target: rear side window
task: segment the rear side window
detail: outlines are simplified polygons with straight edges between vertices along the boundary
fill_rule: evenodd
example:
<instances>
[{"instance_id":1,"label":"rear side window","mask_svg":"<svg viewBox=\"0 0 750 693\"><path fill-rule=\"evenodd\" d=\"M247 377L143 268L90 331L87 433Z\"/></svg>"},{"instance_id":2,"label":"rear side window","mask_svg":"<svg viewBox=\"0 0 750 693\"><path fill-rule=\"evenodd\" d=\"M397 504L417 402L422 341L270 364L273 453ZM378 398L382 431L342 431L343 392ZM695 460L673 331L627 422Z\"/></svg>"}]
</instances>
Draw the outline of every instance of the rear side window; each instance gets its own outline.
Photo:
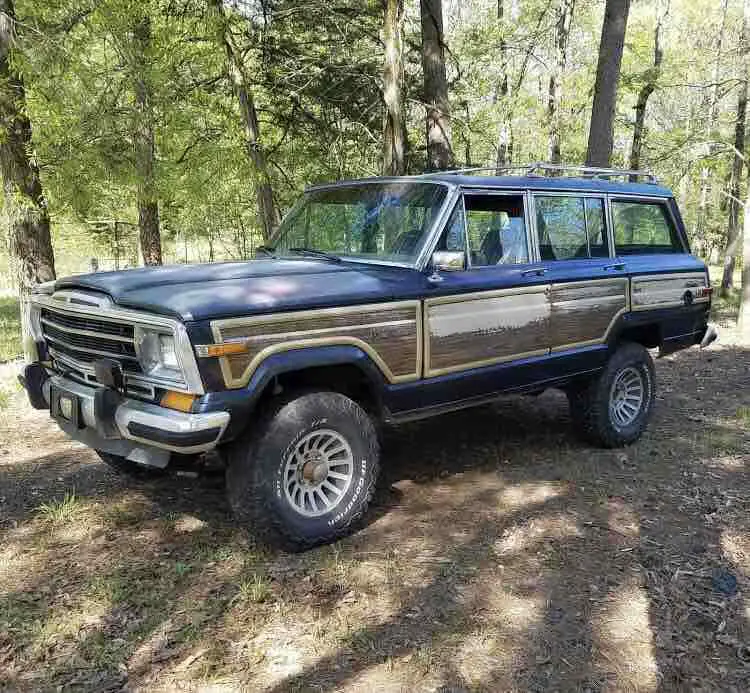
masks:
<instances>
[{"instance_id":1,"label":"rear side window","mask_svg":"<svg viewBox=\"0 0 750 693\"><path fill-rule=\"evenodd\" d=\"M654 203L626 201L612 201L611 206L613 219L615 247L618 255L670 253L680 253L685 251L666 208L663 203Z\"/></svg>"},{"instance_id":2,"label":"rear side window","mask_svg":"<svg viewBox=\"0 0 750 693\"><path fill-rule=\"evenodd\" d=\"M565 196L536 196L535 201L538 238L541 260L562 260L604 257L608 256L604 217L604 204L602 198L589 198Z\"/></svg>"}]
</instances>

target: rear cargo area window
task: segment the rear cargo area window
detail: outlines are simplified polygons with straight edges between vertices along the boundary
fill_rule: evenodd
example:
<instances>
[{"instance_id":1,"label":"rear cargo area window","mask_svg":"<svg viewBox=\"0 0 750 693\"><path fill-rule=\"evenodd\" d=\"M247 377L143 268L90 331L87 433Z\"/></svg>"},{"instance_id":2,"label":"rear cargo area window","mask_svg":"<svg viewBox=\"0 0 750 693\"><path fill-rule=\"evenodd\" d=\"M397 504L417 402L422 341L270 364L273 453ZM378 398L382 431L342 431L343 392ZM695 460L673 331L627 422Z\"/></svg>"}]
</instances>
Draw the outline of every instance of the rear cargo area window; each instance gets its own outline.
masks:
<instances>
[{"instance_id":1,"label":"rear cargo area window","mask_svg":"<svg viewBox=\"0 0 750 693\"><path fill-rule=\"evenodd\" d=\"M612 201L611 205L613 218L616 253L622 255L671 253L685 252L683 246L666 208L663 203L654 203L627 201Z\"/></svg>"}]
</instances>

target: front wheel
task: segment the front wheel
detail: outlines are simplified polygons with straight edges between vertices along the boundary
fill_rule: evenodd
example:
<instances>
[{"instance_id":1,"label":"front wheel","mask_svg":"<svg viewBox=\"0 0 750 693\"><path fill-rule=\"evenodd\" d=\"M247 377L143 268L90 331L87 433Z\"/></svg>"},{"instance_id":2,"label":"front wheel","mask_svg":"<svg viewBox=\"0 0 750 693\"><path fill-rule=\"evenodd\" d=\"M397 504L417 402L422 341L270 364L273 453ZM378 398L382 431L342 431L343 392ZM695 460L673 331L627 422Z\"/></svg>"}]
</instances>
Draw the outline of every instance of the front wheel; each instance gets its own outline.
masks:
<instances>
[{"instance_id":1,"label":"front wheel","mask_svg":"<svg viewBox=\"0 0 750 693\"><path fill-rule=\"evenodd\" d=\"M572 418L587 438L593 442L608 448L619 447L635 442L643 433L651 416L655 397L655 374L653 361L649 353L641 344L625 343L619 346L601 373L591 380L573 387L567 391Z\"/></svg>"},{"instance_id":2,"label":"front wheel","mask_svg":"<svg viewBox=\"0 0 750 693\"><path fill-rule=\"evenodd\" d=\"M357 403L342 394L333 392L311 392L280 403L261 424L232 446L227 473L227 495L235 517L266 545L296 551L332 541L351 532L364 515L373 494L379 468L379 447L376 432L370 417Z\"/></svg>"}]
</instances>

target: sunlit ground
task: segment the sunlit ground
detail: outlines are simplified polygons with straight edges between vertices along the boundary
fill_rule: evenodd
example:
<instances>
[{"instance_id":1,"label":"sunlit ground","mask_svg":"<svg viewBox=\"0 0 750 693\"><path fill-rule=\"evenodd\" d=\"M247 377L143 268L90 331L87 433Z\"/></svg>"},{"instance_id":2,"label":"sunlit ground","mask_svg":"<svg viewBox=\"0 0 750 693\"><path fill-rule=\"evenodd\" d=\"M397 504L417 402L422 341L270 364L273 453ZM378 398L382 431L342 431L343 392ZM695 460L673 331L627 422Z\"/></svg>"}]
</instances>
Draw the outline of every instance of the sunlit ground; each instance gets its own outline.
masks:
<instances>
[{"instance_id":1,"label":"sunlit ground","mask_svg":"<svg viewBox=\"0 0 750 693\"><path fill-rule=\"evenodd\" d=\"M750 674L750 350L728 346L686 352L658 361L659 400L653 424L641 443L622 451L599 451L580 442L571 428L564 397L552 392L421 423L388 433L384 448L385 478L365 528L350 539L297 556L268 553L254 546L251 535L234 527L226 512L220 479L126 482L112 473L88 450L65 439L43 412L32 412L15 391L0 418L0 685L12 690L105 689L175 690L328 691L746 690Z\"/></svg>"}]
</instances>

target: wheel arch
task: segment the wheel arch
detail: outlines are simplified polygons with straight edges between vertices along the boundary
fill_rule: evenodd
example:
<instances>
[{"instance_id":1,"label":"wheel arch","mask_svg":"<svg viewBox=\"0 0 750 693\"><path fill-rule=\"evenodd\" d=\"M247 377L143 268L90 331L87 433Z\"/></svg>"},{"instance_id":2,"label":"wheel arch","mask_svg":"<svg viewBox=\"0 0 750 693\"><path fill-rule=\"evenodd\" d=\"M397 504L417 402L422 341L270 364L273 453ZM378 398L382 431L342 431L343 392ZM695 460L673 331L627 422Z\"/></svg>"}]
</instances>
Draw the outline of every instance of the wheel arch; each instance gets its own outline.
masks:
<instances>
[{"instance_id":1,"label":"wheel arch","mask_svg":"<svg viewBox=\"0 0 750 693\"><path fill-rule=\"evenodd\" d=\"M214 394L216 396L204 398L205 406L211 409L223 407L231 410L231 423L222 442L238 437L259 416L272 405L276 397L294 390L307 391L316 389L340 392L360 404L373 418L380 419L383 413L383 397L388 381L384 373L366 352L353 345L332 345L323 347L311 347L291 350L270 355L259 364L246 386Z\"/></svg>"},{"instance_id":2,"label":"wheel arch","mask_svg":"<svg viewBox=\"0 0 750 693\"><path fill-rule=\"evenodd\" d=\"M615 350L621 344L625 342L631 342L639 344L647 348L655 348L660 347L663 342L663 330L660 321L652 319L640 319L634 320L629 316L625 316L625 318L619 321L611 332L608 341L611 350Z\"/></svg>"}]
</instances>

